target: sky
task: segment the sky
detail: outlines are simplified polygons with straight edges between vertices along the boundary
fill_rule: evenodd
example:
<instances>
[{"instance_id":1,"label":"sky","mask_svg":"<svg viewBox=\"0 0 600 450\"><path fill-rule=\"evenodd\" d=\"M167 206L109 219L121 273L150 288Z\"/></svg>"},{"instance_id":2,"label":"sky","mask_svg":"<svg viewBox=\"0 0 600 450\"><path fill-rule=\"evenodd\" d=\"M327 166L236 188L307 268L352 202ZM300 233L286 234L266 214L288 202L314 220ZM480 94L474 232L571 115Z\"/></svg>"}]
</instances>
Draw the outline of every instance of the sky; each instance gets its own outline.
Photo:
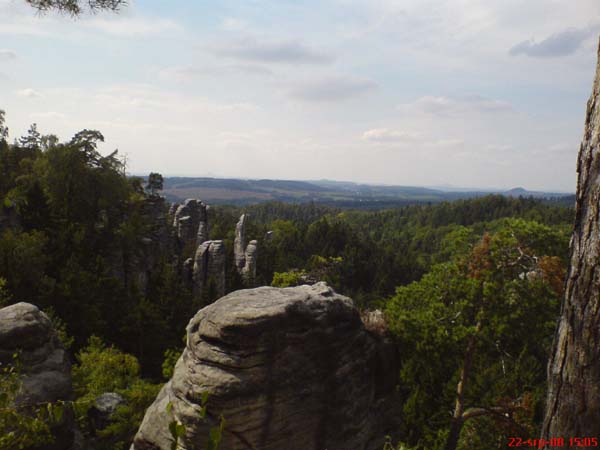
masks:
<instances>
[{"instance_id":1,"label":"sky","mask_svg":"<svg viewBox=\"0 0 600 450\"><path fill-rule=\"evenodd\" d=\"M83 128L100 130L107 140L101 149L106 153L118 148L132 174L159 172L165 175L317 180L326 179L397 185L496 188L524 187L532 190L575 191L577 154L595 70L600 23L599 0L164 0L135 0L117 14L105 12L74 19L53 13L39 15L21 0L0 0L0 108L5 110L12 138L18 138L35 122L42 133L53 133L66 140Z\"/></svg>"}]
</instances>

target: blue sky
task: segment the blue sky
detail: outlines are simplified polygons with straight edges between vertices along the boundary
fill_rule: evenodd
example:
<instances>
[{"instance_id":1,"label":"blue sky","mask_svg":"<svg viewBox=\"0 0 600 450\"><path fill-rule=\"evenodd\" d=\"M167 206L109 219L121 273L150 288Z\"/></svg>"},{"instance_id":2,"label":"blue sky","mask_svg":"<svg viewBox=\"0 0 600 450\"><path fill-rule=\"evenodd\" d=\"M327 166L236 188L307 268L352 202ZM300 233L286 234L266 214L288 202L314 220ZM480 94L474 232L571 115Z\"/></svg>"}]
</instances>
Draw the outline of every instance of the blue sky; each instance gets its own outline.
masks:
<instances>
[{"instance_id":1,"label":"blue sky","mask_svg":"<svg viewBox=\"0 0 600 450\"><path fill-rule=\"evenodd\" d=\"M100 129L106 137L105 152L117 148L127 157L129 171L140 175L155 170L167 175L205 175L252 178L331 179L388 184L509 188L519 186L535 189L574 191L576 158L595 66L600 23L600 4L595 0L305 0L135 1L117 15L106 13L74 19L54 14L38 15L19 0L0 0L0 109L5 109L12 137L19 137L34 121L42 131L67 139L82 128Z\"/></svg>"}]
</instances>

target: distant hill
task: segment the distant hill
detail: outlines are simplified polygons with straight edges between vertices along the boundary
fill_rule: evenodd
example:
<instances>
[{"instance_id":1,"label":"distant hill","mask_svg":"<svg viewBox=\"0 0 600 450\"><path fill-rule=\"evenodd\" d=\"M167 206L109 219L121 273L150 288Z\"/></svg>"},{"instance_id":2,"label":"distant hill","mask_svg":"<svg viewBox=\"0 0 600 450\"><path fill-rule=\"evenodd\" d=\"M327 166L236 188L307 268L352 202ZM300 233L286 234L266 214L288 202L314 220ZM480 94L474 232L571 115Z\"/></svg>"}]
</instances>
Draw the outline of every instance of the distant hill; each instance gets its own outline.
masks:
<instances>
[{"instance_id":1,"label":"distant hill","mask_svg":"<svg viewBox=\"0 0 600 450\"><path fill-rule=\"evenodd\" d=\"M411 186L376 185L327 180L305 181L260 179L253 180L199 177L165 177L163 193L169 201L179 202L187 198L198 198L209 203L242 205L274 200L295 203L314 202L351 208L375 209L423 203L432 203L478 197L494 193L514 197L533 197L563 204L574 204L573 194L530 191L520 187L505 191L474 190L470 191L456 190L448 190Z\"/></svg>"}]
</instances>

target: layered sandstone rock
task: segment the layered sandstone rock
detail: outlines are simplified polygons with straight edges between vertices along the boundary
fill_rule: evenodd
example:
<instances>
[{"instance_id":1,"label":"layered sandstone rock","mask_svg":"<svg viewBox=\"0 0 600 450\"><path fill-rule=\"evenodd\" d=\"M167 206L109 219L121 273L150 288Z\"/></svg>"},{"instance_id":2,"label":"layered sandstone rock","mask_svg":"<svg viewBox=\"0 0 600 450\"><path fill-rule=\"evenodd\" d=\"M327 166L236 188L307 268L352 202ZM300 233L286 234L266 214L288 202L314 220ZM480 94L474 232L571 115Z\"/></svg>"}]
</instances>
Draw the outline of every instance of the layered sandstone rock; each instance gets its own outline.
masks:
<instances>
[{"instance_id":1,"label":"layered sandstone rock","mask_svg":"<svg viewBox=\"0 0 600 450\"><path fill-rule=\"evenodd\" d=\"M173 226L176 230L177 236L183 248L189 245L198 245L208 239L208 232L207 205L196 199L187 199L183 204L178 206L174 214L173 222Z\"/></svg>"},{"instance_id":2,"label":"layered sandstone rock","mask_svg":"<svg viewBox=\"0 0 600 450\"><path fill-rule=\"evenodd\" d=\"M56 334L48 317L33 305L22 302L0 309L0 364L13 364L13 355L18 352L18 362L22 379L22 391L17 400L17 406L26 411L30 406L72 400L71 369L69 359ZM73 415L70 409L66 408L61 422L51 429L56 442L36 448L36 450L63 450L72 448L75 430Z\"/></svg>"},{"instance_id":3,"label":"layered sandstone rock","mask_svg":"<svg viewBox=\"0 0 600 450\"><path fill-rule=\"evenodd\" d=\"M246 231L247 215L243 214L236 225L234 245L234 261L237 271L241 275L245 286L250 287L254 287L256 275L257 255L258 243L255 239L246 245Z\"/></svg>"},{"instance_id":4,"label":"layered sandstone rock","mask_svg":"<svg viewBox=\"0 0 600 450\"><path fill-rule=\"evenodd\" d=\"M350 299L337 294L322 282L315 285L281 289L268 287L233 292L199 311L187 326L187 345L175 368L173 377L163 388L147 412L132 446L133 450L170 449L169 423L176 421L185 425L186 433L178 448L189 450L204 449L210 428L216 425L221 414L225 419L226 425L220 449L297 450L368 450L381 448L387 425L393 429L397 424L384 423L392 417L385 403L395 386L395 350L367 331ZM200 407L204 393L209 393L207 419L201 419Z\"/></svg>"},{"instance_id":5,"label":"layered sandstone rock","mask_svg":"<svg viewBox=\"0 0 600 450\"><path fill-rule=\"evenodd\" d=\"M194 259L192 276L193 286L193 293L196 298L201 298L204 291L208 283L212 281L218 297L225 295L225 288L226 278L225 271L226 255L224 243L219 239L214 241L204 241L198 248L195 254Z\"/></svg>"}]
</instances>

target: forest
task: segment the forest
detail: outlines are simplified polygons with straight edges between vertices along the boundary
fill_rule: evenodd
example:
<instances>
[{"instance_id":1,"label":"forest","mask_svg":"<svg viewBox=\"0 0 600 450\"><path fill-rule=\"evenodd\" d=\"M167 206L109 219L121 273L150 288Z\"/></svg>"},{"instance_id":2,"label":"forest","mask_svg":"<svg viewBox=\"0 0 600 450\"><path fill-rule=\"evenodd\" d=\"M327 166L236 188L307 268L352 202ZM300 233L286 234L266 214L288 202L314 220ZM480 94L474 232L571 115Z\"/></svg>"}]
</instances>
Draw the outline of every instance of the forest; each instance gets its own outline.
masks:
<instances>
[{"instance_id":1,"label":"forest","mask_svg":"<svg viewBox=\"0 0 600 450\"><path fill-rule=\"evenodd\" d=\"M538 437L543 417L547 365L563 292L574 209L538 199L492 195L474 199L369 211L337 208L316 203L290 204L275 201L245 206L210 205L210 239L224 239L227 260L232 261L236 223L242 213L249 215L247 236L260 242L255 285L288 286L325 281L338 292L352 298L361 311L381 310L384 316L383 331L398 347L401 361L397 389L402 425L385 447L418 450L457 449L484 450L506 448L509 436ZM170 375L183 347L186 324L196 311L216 300L212 291L197 300L181 280L181 258L174 259L172 249L161 248L152 254L152 270L142 289L130 268L148 255L144 238L153 231L144 206L160 197L161 177L155 174L153 179L131 176L117 151L103 156L97 148L103 137L99 131L84 129L63 143L55 135L42 135L33 124L26 135L12 141L0 110L0 307L24 301L40 307L51 319L73 361L74 412L81 429L94 449L127 449L149 404ZM2 366L0 381L0 448L27 448L50 439L47 413L25 414L11 406L19 388L14 366ZM110 426L99 432L91 428L87 416L92 401L103 392L117 392L126 399ZM227 292L241 288L241 281L233 269L227 271Z\"/></svg>"}]
</instances>

